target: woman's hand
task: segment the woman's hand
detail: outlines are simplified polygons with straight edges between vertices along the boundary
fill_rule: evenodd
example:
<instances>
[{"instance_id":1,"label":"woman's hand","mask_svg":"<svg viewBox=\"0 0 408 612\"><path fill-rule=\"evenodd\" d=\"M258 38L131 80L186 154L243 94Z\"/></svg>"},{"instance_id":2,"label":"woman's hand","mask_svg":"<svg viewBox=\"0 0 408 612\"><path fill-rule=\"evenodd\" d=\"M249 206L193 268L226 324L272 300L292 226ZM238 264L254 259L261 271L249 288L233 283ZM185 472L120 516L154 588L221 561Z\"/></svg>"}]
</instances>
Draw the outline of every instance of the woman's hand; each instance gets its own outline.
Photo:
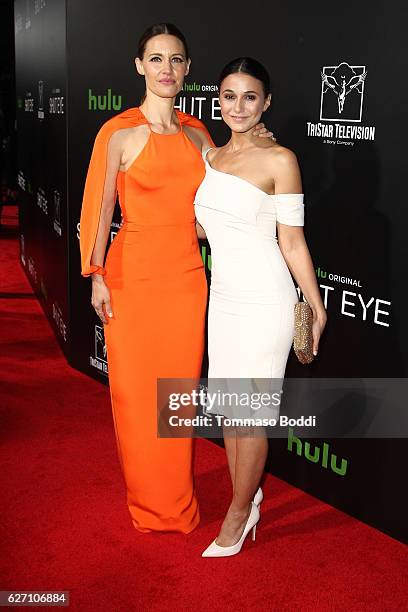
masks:
<instances>
[{"instance_id":1,"label":"woman's hand","mask_svg":"<svg viewBox=\"0 0 408 612\"><path fill-rule=\"evenodd\" d=\"M276 138L275 138L273 133L268 130L265 126L264 123L258 123L255 127L253 132L252 135L255 136L263 137L272 138L272 140L276 142Z\"/></svg>"},{"instance_id":2,"label":"woman's hand","mask_svg":"<svg viewBox=\"0 0 408 612\"><path fill-rule=\"evenodd\" d=\"M104 324L108 323L107 315L110 319L113 315L110 300L110 294L109 289L105 283L102 275L94 274L92 277L92 294L91 303L95 310L98 316Z\"/></svg>"},{"instance_id":3,"label":"woman's hand","mask_svg":"<svg viewBox=\"0 0 408 612\"><path fill-rule=\"evenodd\" d=\"M316 356L318 352L319 342L321 336L324 330L327 320L327 315L325 310L317 311L312 308L313 316L312 332L313 340L313 355Z\"/></svg>"}]
</instances>

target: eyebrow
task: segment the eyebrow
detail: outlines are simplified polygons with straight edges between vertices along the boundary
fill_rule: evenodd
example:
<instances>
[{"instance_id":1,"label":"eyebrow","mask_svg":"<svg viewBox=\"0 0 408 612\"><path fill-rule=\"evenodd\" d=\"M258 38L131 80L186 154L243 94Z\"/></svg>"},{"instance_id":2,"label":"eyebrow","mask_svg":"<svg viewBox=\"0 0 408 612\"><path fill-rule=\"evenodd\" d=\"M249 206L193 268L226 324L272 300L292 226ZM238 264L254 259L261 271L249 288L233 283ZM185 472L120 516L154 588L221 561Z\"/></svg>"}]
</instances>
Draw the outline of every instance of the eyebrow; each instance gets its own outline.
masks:
<instances>
[{"instance_id":1,"label":"eyebrow","mask_svg":"<svg viewBox=\"0 0 408 612\"><path fill-rule=\"evenodd\" d=\"M258 92L251 90L249 90L244 92L242 92L246 94L250 93L258 95ZM226 89L222 91L224 92L222 93L227 92L236 93L232 90L230 89Z\"/></svg>"},{"instance_id":2,"label":"eyebrow","mask_svg":"<svg viewBox=\"0 0 408 612\"><path fill-rule=\"evenodd\" d=\"M163 56L163 54L159 52L152 52L154 53L150 53L149 56ZM183 56L185 55L181 52L177 52L170 55L174 56Z\"/></svg>"}]
</instances>

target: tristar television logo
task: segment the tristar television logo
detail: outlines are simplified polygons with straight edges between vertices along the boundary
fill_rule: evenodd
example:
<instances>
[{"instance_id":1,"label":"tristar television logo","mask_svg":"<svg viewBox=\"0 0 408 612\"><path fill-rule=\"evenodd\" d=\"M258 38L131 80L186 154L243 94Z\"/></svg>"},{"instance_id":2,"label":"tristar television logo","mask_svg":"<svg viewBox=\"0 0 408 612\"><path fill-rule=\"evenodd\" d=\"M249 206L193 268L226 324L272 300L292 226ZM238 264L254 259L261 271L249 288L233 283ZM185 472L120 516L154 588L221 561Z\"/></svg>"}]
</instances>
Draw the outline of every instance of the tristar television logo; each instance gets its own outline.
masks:
<instances>
[{"instance_id":1,"label":"tristar television logo","mask_svg":"<svg viewBox=\"0 0 408 612\"><path fill-rule=\"evenodd\" d=\"M312 137L323 138L323 144L354 146L356 140L375 140L375 126L361 126L364 110L364 96L368 71L365 65L353 65L344 61L337 65L323 66L320 70L320 102L319 123L307 122L307 136Z\"/></svg>"},{"instance_id":2,"label":"tristar television logo","mask_svg":"<svg viewBox=\"0 0 408 612\"><path fill-rule=\"evenodd\" d=\"M337 66L324 66L321 73L322 83L320 113L320 120L330 121L355 122L361 122L363 105L364 89L364 85L367 72L365 66L350 66L347 62L343 62Z\"/></svg>"},{"instance_id":3,"label":"tristar television logo","mask_svg":"<svg viewBox=\"0 0 408 612\"><path fill-rule=\"evenodd\" d=\"M95 356L90 356L90 365L94 367L104 374L108 373L107 355L107 351L104 333L104 328L99 325L95 325Z\"/></svg>"}]
</instances>

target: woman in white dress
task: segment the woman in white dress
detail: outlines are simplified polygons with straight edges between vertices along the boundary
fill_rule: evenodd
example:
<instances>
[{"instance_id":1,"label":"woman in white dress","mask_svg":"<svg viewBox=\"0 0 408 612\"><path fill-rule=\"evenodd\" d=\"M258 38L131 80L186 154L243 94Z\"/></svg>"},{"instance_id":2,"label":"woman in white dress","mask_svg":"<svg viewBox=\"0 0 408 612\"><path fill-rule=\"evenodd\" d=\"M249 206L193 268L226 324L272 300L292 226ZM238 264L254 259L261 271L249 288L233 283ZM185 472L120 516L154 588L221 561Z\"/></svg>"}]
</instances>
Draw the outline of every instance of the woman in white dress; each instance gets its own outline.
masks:
<instances>
[{"instance_id":1,"label":"woman in white dress","mask_svg":"<svg viewBox=\"0 0 408 612\"><path fill-rule=\"evenodd\" d=\"M206 174L196 194L195 207L199 237L208 239L211 248L212 264L208 327L209 379L283 379L294 334L294 307L298 297L292 278L292 274L313 311L313 353L317 354L320 336L326 323L326 314L316 279L314 268L303 233L304 211L301 177L296 157L292 151L272 141L252 138L251 131L270 104L271 98L268 72L253 58L237 58L224 67L219 80L219 94L222 118L232 131L230 141L223 147L209 149L205 152ZM218 536L204 552L203 556L230 556L239 552L248 533L252 530L254 539L263 494L259 486L267 455L268 443L265 435L244 435L239 430L224 429L224 439L233 490L232 500Z\"/></svg>"}]
</instances>

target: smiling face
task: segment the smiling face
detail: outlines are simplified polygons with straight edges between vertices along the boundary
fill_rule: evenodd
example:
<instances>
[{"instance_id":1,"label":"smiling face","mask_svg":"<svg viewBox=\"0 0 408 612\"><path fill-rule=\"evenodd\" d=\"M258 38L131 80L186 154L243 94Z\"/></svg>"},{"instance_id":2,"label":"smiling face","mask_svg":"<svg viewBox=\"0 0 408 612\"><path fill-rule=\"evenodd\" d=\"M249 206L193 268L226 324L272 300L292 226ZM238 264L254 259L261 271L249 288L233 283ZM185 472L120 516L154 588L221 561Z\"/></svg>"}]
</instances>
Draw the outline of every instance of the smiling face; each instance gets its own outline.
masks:
<instances>
[{"instance_id":1,"label":"smiling face","mask_svg":"<svg viewBox=\"0 0 408 612\"><path fill-rule=\"evenodd\" d=\"M258 123L263 112L269 107L271 98L270 94L265 98L262 82L256 78L243 72L239 72L227 76L223 80L220 87L220 103L222 118L232 131L237 132L246 132L251 129Z\"/></svg>"},{"instance_id":2,"label":"smiling face","mask_svg":"<svg viewBox=\"0 0 408 612\"><path fill-rule=\"evenodd\" d=\"M138 73L145 76L147 92L151 92L159 97L172 98L176 96L182 88L184 83L184 77L189 73L190 59L186 58L186 54L183 43L176 36L165 34L160 34L148 40L144 53L143 58L136 58L135 61Z\"/></svg>"}]
</instances>

